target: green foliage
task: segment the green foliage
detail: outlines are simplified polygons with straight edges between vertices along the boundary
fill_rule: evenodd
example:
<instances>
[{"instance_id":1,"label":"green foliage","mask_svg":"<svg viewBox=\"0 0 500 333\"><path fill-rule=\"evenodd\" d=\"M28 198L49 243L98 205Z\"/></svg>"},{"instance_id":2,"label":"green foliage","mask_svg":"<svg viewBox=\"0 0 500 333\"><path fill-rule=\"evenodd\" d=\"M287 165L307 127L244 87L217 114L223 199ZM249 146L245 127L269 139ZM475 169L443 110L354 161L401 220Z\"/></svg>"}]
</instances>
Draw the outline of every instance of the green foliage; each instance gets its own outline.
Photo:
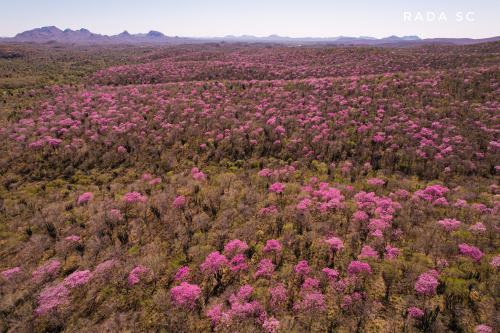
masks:
<instances>
[{"instance_id":1,"label":"green foliage","mask_svg":"<svg viewBox=\"0 0 500 333\"><path fill-rule=\"evenodd\" d=\"M138 245L135 245L129 248L127 252L128 252L129 255L134 256L138 255L139 254L141 249L140 245L136 244Z\"/></svg>"}]
</instances>

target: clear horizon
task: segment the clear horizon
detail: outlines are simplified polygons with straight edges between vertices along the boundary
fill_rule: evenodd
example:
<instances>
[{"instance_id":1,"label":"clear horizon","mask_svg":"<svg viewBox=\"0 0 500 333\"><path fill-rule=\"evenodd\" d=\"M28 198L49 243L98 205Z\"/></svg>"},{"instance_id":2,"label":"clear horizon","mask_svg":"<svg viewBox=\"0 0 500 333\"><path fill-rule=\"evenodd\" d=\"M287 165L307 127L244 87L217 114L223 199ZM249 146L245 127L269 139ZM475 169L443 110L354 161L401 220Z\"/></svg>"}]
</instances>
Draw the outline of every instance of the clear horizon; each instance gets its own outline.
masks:
<instances>
[{"instance_id":1,"label":"clear horizon","mask_svg":"<svg viewBox=\"0 0 500 333\"><path fill-rule=\"evenodd\" d=\"M381 38L393 35L401 36L416 35L422 38L433 38L437 37L486 38L500 35L500 24L497 16L500 5L493 0L480 0L473 2L461 0L446 0L437 4L429 0L425 0L415 3L407 0L355 1L347 3L337 1L311 0L307 2L291 0L277 0L270 3L263 0L256 0L250 3L243 1L216 0L209 3L193 0L187 0L179 4L173 1L144 0L140 2L128 0L111 0L101 3L96 0L83 1L41 0L25 0L4 4L0 17L0 37L12 37L21 32L45 26L56 26L61 29L69 28L74 30L85 28L95 33L110 35L118 34L125 30L131 33L144 33L154 29L170 36L195 37L222 37L228 35L251 35L259 37L273 35L292 37L308 37L367 36Z\"/></svg>"}]
</instances>

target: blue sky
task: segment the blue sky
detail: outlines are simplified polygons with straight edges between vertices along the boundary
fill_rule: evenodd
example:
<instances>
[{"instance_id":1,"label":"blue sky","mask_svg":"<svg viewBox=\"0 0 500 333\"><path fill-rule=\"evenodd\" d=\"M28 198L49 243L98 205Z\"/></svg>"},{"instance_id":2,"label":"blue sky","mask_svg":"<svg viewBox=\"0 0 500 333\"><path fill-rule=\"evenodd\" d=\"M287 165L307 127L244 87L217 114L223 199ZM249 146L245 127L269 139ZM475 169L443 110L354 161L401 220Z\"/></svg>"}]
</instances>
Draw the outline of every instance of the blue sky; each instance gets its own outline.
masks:
<instances>
[{"instance_id":1,"label":"blue sky","mask_svg":"<svg viewBox=\"0 0 500 333\"><path fill-rule=\"evenodd\" d=\"M215 36L251 34L258 36L273 34L296 37L305 36L325 37L332 36L365 36L384 37L390 35L418 35L422 37L467 37L480 38L500 35L500 0L443 0L439 1L421 0L350 0L346 1L328 0L253 0L249 1L231 0L142 0L138 1L126 0L0 0L0 36L12 36L19 32L41 26L55 25L61 28L78 29L83 27L97 33L114 34L127 30L132 33L146 32L150 30L158 30L168 35L189 36Z\"/></svg>"}]
</instances>

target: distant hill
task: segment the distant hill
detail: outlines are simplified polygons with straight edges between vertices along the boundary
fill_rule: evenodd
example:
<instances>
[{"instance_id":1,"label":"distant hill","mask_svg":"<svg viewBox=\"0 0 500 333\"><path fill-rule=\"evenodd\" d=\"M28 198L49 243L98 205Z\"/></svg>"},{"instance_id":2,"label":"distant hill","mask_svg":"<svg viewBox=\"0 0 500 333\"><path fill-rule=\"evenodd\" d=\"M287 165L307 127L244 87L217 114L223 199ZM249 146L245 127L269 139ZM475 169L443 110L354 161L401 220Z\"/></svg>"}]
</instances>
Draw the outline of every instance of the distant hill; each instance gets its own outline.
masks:
<instances>
[{"instance_id":1,"label":"distant hill","mask_svg":"<svg viewBox=\"0 0 500 333\"><path fill-rule=\"evenodd\" d=\"M248 35L236 36L230 35L222 37L200 38L178 37L166 36L161 32L152 30L147 33L135 34L131 34L125 30L119 34L110 36L93 33L86 29L73 30L69 29L62 30L54 26L48 26L22 32L11 38L0 38L0 42L30 42L39 43L54 42L76 44L176 44L199 43L213 42L264 43L274 43L298 45L305 44L361 45L386 46L384 45L405 46L424 44L443 44L464 45L495 41L500 41L500 36L482 39L458 38L442 38L422 39L417 36L391 36L379 39L367 36L355 37L342 36L336 37L326 37L322 38L314 37L290 37L275 35L271 35L264 37L259 37Z\"/></svg>"},{"instance_id":2,"label":"distant hill","mask_svg":"<svg viewBox=\"0 0 500 333\"><path fill-rule=\"evenodd\" d=\"M49 26L25 31L12 38L4 38L3 41L44 43L53 41L63 43L86 44L125 44L129 43L134 44L155 44L159 43L164 44L173 43L186 42L190 39L184 38L172 37L166 36L162 33L157 31L151 31L145 34L131 34L126 31L119 34L110 36L93 33L86 29L73 30L69 29L62 30L54 26Z\"/></svg>"}]
</instances>

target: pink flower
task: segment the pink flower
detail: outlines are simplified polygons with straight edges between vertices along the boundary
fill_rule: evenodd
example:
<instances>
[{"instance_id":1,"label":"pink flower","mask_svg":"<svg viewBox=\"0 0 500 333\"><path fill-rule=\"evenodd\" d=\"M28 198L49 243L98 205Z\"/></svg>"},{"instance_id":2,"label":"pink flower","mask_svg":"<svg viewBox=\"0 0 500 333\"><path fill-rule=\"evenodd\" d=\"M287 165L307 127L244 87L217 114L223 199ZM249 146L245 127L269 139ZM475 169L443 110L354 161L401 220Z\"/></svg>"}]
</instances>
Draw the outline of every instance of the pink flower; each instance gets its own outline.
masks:
<instances>
[{"instance_id":1,"label":"pink flower","mask_svg":"<svg viewBox=\"0 0 500 333\"><path fill-rule=\"evenodd\" d=\"M481 325L477 325L474 329L474 333L492 333L493 331L493 330L490 326L483 324L479 324Z\"/></svg>"},{"instance_id":2,"label":"pink flower","mask_svg":"<svg viewBox=\"0 0 500 333\"><path fill-rule=\"evenodd\" d=\"M277 182L278 183L273 183L269 188L269 192L279 193L283 193L285 188L285 185L281 183Z\"/></svg>"},{"instance_id":3,"label":"pink flower","mask_svg":"<svg viewBox=\"0 0 500 333\"><path fill-rule=\"evenodd\" d=\"M54 278L59 272L61 265L61 263L57 260L52 260L39 267L34 271L32 273L32 277L35 283L40 283L50 278Z\"/></svg>"},{"instance_id":4,"label":"pink flower","mask_svg":"<svg viewBox=\"0 0 500 333\"><path fill-rule=\"evenodd\" d=\"M199 181L205 181L206 179L206 175L201 171L198 168L194 167L193 169L192 167L191 174L193 179Z\"/></svg>"},{"instance_id":5,"label":"pink flower","mask_svg":"<svg viewBox=\"0 0 500 333\"><path fill-rule=\"evenodd\" d=\"M266 333L278 333L279 331L280 326L280 322L276 319L274 317L270 317L265 319L262 325L262 327Z\"/></svg>"},{"instance_id":6,"label":"pink flower","mask_svg":"<svg viewBox=\"0 0 500 333\"><path fill-rule=\"evenodd\" d=\"M201 294L201 290L198 285L190 284L186 282L182 282L179 286L173 287L170 292L172 301L175 305L179 307L183 307L191 310L195 308L196 302L199 298Z\"/></svg>"},{"instance_id":7,"label":"pink flower","mask_svg":"<svg viewBox=\"0 0 500 333\"><path fill-rule=\"evenodd\" d=\"M253 301L249 302L248 299L251 295L245 294L246 298L242 298L242 295L239 295L240 293L237 295L230 295L229 301L231 305L231 308L229 313L233 319L237 320L254 317L258 318L264 315L264 310L261 304L257 301Z\"/></svg>"},{"instance_id":8,"label":"pink flower","mask_svg":"<svg viewBox=\"0 0 500 333\"><path fill-rule=\"evenodd\" d=\"M263 248L263 252L268 253L272 252L279 253L282 251L282 246L279 240L271 239L272 240L267 240L265 247Z\"/></svg>"},{"instance_id":9,"label":"pink flower","mask_svg":"<svg viewBox=\"0 0 500 333\"><path fill-rule=\"evenodd\" d=\"M484 254L482 252L479 248L463 243L458 245L459 249L459 252L463 255L467 256L471 258L477 262L479 262Z\"/></svg>"},{"instance_id":10,"label":"pink flower","mask_svg":"<svg viewBox=\"0 0 500 333\"><path fill-rule=\"evenodd\" d=\"M311 278L307 277L302 284L301 289L303 291L311 291L318 290L320 285L320 281L314 278Z\"/></svg>"},{"instance_id":11,"label":"pink flower","mask_svg":"<svg viewBox=\"0 0 500 333\"><path fill-rule=\"evenodd\" d=\"M497 255L491 259L490 265L495 268L499 268L500 266L500 255Z\"/></svg>"},{"instance_id":12,"label":"pink flower","mask_svg":"<svg viewBox=\"0 0 500 333\"><path fill-rule=\"evenodd\" d=\"M267 207L265 207L260 209L259 214L264 216L273 215L278 213L278 210L276 206L275 205L271 205Z\"/></svg>"},{"instance_id":13,"label":"pink flower","mask_svg":"<svg viewBox=\"0 0 500 333\"><path fill-rule=\"evenodd\" d=\"M479 203L475 203L471 205L471 208L476 211L480 213L486 214L490 212L490 210L486 205Z\"/></svg>"},{"instance_id":14,"label":"pink flower","mask_svg":"<svg viewBox=\"0 0 500 333\"><path fill-rule=\"evenodd\" d=\"M224 254L229 257L231 257L237 254L243 253L244 252L249 248L246 242L244 242L238 239L235 239L230 241L225 245L224 250Z\"/></svg>"},{"instance_id":15,"label":"pink flower","mask_svg":"<svg viewBox=\"0 0 500 333\"><path fill-rule=\"evenodd\" d=\"M381 186L385 184L385 181L379 178L371 178L367 180L367 182L368 184L374 186Z\"/></svg>"},{"instance_id":16,"label":"pink flower","mask_svg":"<svg viewBox=\"0 0 500 333\"><path fill-rule=\"evenodd\" d=\"M185 206L186 202L186 197L182 195L178 195L174 200L172 204L174 208L179 209Z\"/></svg>"},{"instance_id":17,"label":"pink flower","mask_svg":"<svg viewBox=\"0 0 500 333\"><path fill-rule=\"evenodd\" d=\"M459 229L461 224L461 222L455 219L451 219L447 218L446 219L440 220L438 222L443 228L445 230L448 232L454 231Z\"/></svg>"},{"instance_id":18,"label":"pink flower","mask_svg":"<svg viewBox=\"0 0 500 333\"><path fill-rule=\"evenodd\" d=\"M368 229L369 229L373 231L378 230L382 231L388 228L389 227L389 223L385 220L380 218L372 219L371 219L369 224L368 225Z\"/></svg>"},{"instance_id":19,"label":"pink flower","mask_svg":"<svg viewBox=\"0 0 500 333\"><path fill-rule=\"evenodd\" d=\"M243 271L248 269L248 264L246 263L246 259L244 255L242 254L238 254L232 258L229 264L230 268L232 272L236 272Z\"/></svg>"},{"instance_id":20,"label":"pink flower","mask_svg":"<svg viewBox=\"0 0 500 333\"><path fill-rule=\"evenodd\" d=\"M81 205L86 203L92 200L93 198L93 193L91 192L85 192L78 197L77 204Z\"/></svg>"},{"instance_id":21,"label":"pink flower","mask_svg":"<svg viewBox=\"0 0 500 333\"><path fill-rule=\"evenodd\" d=\"M307 292L303 294L301 301L297 302L294 306L295 310L308 313L323 312L326 310L325 297L322 293L314 291L312 292Z\"/></svg>"},{"instance_id":22,"label":"pink flower","mask_svg":"<svg viewBox=\"0 0 500 333\"><path fill-rule=\"evenodd\" d=\"M427 296L431 296L435 295L437 287L439 283L435 276L429 272L425 272L427 273L422 273L418 278L415 284L415 289L418 294Z\"/></svg>"},{"instance_id":23,"label":"pink flower","mask_svg":"<svg viewBox=\"0 0 500 333\"><path fill-rule=\"evenodd\" d=\"M326 238L325 242L329 247L332 252L337 252L343 249L344 247L343 241L340 238L336 237L331 237L327 239Z\"/></svg>"},{"instance_id":24,"label":"pink flower","mask_svg":"<svg viewBox=\"0 0 500 333\"><path fill-rule=\"evenodd\" d=\"M102 275L108 272L116 265L117 265L118 261L114 259L109 259L111 260L107 260L97 265L94 270L92 274L93 278L95 276Z\"/></svg>"},{"instance_id":25,"label":"pink flower","mask_svg":"<svg viewBox=\"0 0 500 333\"><path fill-rule=\"evenodd\" d=\"M449 206L449 203L446 198L442 197L440 198L439 198L434 201L433 201L432 205L437 206L443 206L441 207Z\"/></svg>"},{"instance_id":26,"label":"pink flower","mask_svg":"<svg viewBox=\"0 0 500 333\"><path fill-rule=\"evenodd\" d=\"M367 274L371 274L372 272L370 265L366 263L359 261L351 261L348 267L348 273L351 275L355 275L367 273Z\"/></svg>"},{"instance_id":27,"label":"pink flower","mask_svg":"<svg viewBox=\"0 0 500 333\"><path fill-rule=\"evenodd\" d=\"M121 154L123 154L127 153L127 149L123 146L118 146L117 148L117 152Z\"/></svg>"},{"instance_id":28,"label":"pink flower","mask_svg":"<svg viewBox=\"0 0 500 333\"><path fill-rule=\"evenodd\" d=\"M453 205L454 207L461 208L467 207L467 201L462 199L458 199Z\"/></svg>"},{"instance_id":29,"label":"pink flower","mask_svg":"<svg viewBox=\"0 0 500 333\"><path fill-rule=\"evenodd\" d=\"M311 270L311 269L309 266L307 261L305 260L301 260L303 261L299 261L294 267L294 271L298 276L302 277L307 275L310 274Z\"/></svg>"},{"instance_id":30,"label":"pink flower","mask_svg":"<svg viewBox=\"0 0 500 333\"><path fill-rule=\"evenodd\" d=\"M377 132L373 137L373 139L372 137L373 142L378 143L380 143L385 141L385 133L381 132Z\"/></svg>"},{"instance_id":31,"label":"pink flower","mask_svg":"<svg viewBox=\"0 0 500 333\"><path fill-rule=\"evenodd\" d=\"M177 281L183 281L187 279L190 273L190 270L188 266L181 266L177 271L174 277L174 280Z\"/></svg>"},{"instance_id":32,"label":"pink flower","mask_svg":"<svg viewBox=\"0 0 500 333\"><path fill-rule=\"evenodd\" d=\"M477 234L481 234L485 232L486 230L486 228L483 223L479 222L469 227L469 230Z\"/></svg>"},{"instance_id":33,"label":"pink flower","mask_svg":"<svg viewBox=\"0 0 500 333\"><path fill-rule=\"evenodd\" d=\"M268 169L269 168L265 168L263 169L258 172L258 176L263 177L270 177L272 174L272 170Z\"/></svg>"},{"instance_id":34,"label":"pink flower","mask_svg":"<svg viewBox=\"0 0 500 333\"><path fill-rule=\"evenodd\" d=\"M306 198L302 200L297 204L297 209L301 211L303 211L307 210L312 203L312 201L308 198Z\"/></svg>"},{"instance_id":35,"label":"pink flower","mask_svg":"<svg viewBox=\"0 0 500 333\"><path fill-rule=\"evenodd\" d=\"M400 250L399 249L388 244L385 248L385 257L390 260L395 258L400 254Z\"/></svg>"},{"instance_id":36,"label":"pink flower","mask_svg":"<svg viewBox=\"0 0 500 333\"><path fill-rule=\"evenodd\" d=\"M259 263L255 274L255 278L261 277L271 277L274 271L275 267L271 260L269 259L262 259Z\"/></svg>"},{"instance_id":37,"label":"pink flower","mask_svg":"<svg viewBox=\"0 0 500 333\"><path fill-rule=\"evenodd\" d=\"M142 195L141 193L137 192L133 191L135 192L129 192L124 195L123 200L127 203L139 203L137 202L143 203L147 201L147 197Z\"/></svg>"},{"instance_id":38,"label":"pink flower","mask_svg":"<svg viewBox=\"0 0 500 333\"><path fill-rule=\"evenodd\" d=\"M140 282L142 276L143 276L149 272L150 271L149 268L148 268L144 266L140 265L135 267L134 267L129 274L128 279L129 286L130 285L134 285Z\"/></svg>"},{"instance_id":39,"label":"pink flower","mask_svg":"<svg viewBox=\"0 0 500 333\"><path fill-rule=\"evenodd\" d=\"M365 222L369 220L369 217L366 212L358 210L353 215L353 220L356 222Z\"/></svg>"},{"instance_id":40,"label":"pink flower","mask_svg":"<svg viewBox=\"0 0 500 333\"><path fill-rule=\"evenodd\" d=\"M222 268L222 267L227 265L228 261L226 257L218 252L219 251L214 251L207 256L205 260L201 265L200 267L202 272L210 274L215 274L219 272Z\"/></svg>"},{"instance_id":41,"label":"pink flower","mask_svg":"<svg viewBox=\"0 0 500 333\"><path fill-rule=\"evenodd\" d=\"M249 300L253 292L253 287L250 285L246 284L246 285L241 286L236 295L234 295L237 301L243 302Z\"/></svg>"},{"instance_id":42,"label":"pink flower","mask_svg":"<svg viewBox=\"0 0 500 333\"><path fill-rule=\"evenodd\" d=\"M287 291L283 283L279 283L274 287L269 289L270 297L270 303L273 308L276 308L283 307L286 302L287 298Z\"/></svg>"},{"instance_id":43,"label":"pink flower","mask_svg":"<svg viewBox=\"0 0 500 333\"><path fill-rule=\"evenodd\" d=\"M12 268L2 271L0 274L4 279L9 280L10 280L21 273L21 271L20 267L16 267Z\"/></svg>"},{"instance_id":44,"label":"pink flower","mask_svg":"<svg viewBox=\"0 0 500 333\"><path fill-rule=\"evenodd\" d=\"M144 173L142 176L142 180L147 182L148 181L149 181L154 178L153 177L150 173Z\"/></svg>"},{"instance_id":45,"label":"pink flower","mask_svg":"<svg viewBox=\"0 0 500 333\"><path fill-rule=\"evenodd\" d=\"M76 271L71 274L65 278L63 282L64 286L70 289L71 289L80 285L86 284L90 279L92 274L89 270L85 270L83 271Z\"/></svg>"},{"instance_id":46,"label":"pink flower","mask_svg":"<svg viewBox=\"0 0 500 333\"><path fill-rule=\"evenodd\" d=\"M371 246L367 245L364 245L362 249L360 255L358 255L358 259L363 259L374 258L378 259L379 256L377 251L374 250Z\"/></svg>"},{"instance_id":47,"label":"pink flower","mask_svg":"<svg viewBox=\"0 0 500 333\"><path fill-rule=\"evenodd\" d=\"M409 196L409 192L403 189L398 189L395 193L395 195L401 199L407 199Z\"/></svg>"},{"instance_id":48,"label":"pink flower","mask_svg":"<svg viewBox=\"0 0 500 333\"><path fill-rule=\"evenodd\" d=\"M383 236L383 234L381 230L379 229L377 229L370 233L371 236L378 238L382 238Z\"/></svg>"},{"instance_id":49,"label":"pink flower","mask_svg":"<svg viewBox=\"0 0 500 333\"><path fill-rule=\"evenodd\" d=\"M217 326L220 322L224 320L225 316L227 319L227 315L223 310L223 305L221 304L216 304L207 310L207 317L209 317L213 326Z\"/></svg>"},{"instance_id":50,"label":"pink flower","mask_svg":"<svg viewBox=\"0 0 500 333\"><path fill-rule=\"evenodd\" d=\"M339 275L339 273L337 270L329 268L323 268L322 271L326 276L328 280L333 281L337 279Z\"/></svg>"},{"instance_id":51,"label":"pink flower","mask_svg":"<svg viewBox=\"0 0 500 333\"><path fill-rule=\"evenodd\" d=\"M38 306L35 312L38 315L44 315L48 313L56 308L61 305L69 303L69 296L70 292L63 284L59 284L52 287L48 287L43 290L38 297Z\"/></svg>"},{"instance_id":52,"label":"pink flower","mask_svg":"<svg viewBox=\"0 0 500 333\"><path fill-rule=\"evenodd\" d=\"M418 190L413 194L413 198L417 200L423 200L428 202L432 202L437 199L444 196L445 194L449 192L449 188L439 185L435 184L437 185L430 185L426 187L426 188L422 190Z\"/></svg>"},{"instance_id":53,"label":"pink flower","mask_svg":"<svg viewBox=\"0 0 500 333\"><path fill-rule=\"evenodd\" d=\"M353 304L362 300L363 298L364 297L362 293L358 292L355 292L347 296L346 294L343 298L343 300L341 306L344 309L349 309Z\"/></svg>"},{"instance_id":54,"label":"pink flower","mask_svg":"<svg viewBox=\"0 0 500 333\"><path fill-rule=\"evenodd\" d=\"M161 179L160 177L156 177L158 178L151 179L148 184L152 186L156 185L161 183Z\"/></svg>"},{"instance_id":55,"label":"pink flower","mask_svg":"<svg viewBox=\"0 0 500 333\"><path fill-rule=\"evenodd\" d=\"M408 314L411 318L418 319L423 317L424 315L424 313L420 308L416 307L411 307L407 309Z\"/></svg>"},{"instance_id":56,"label":"pink flower","mask_svg":"<svg viewBox=\"0 0 500 333\"><path fill-rule=\"evenodd\" d=\"M72 235L64 238L66 239L64 240L71 242L78 242L80 241L80 237L76 235Z\"/></svg>"}]
</instances>

